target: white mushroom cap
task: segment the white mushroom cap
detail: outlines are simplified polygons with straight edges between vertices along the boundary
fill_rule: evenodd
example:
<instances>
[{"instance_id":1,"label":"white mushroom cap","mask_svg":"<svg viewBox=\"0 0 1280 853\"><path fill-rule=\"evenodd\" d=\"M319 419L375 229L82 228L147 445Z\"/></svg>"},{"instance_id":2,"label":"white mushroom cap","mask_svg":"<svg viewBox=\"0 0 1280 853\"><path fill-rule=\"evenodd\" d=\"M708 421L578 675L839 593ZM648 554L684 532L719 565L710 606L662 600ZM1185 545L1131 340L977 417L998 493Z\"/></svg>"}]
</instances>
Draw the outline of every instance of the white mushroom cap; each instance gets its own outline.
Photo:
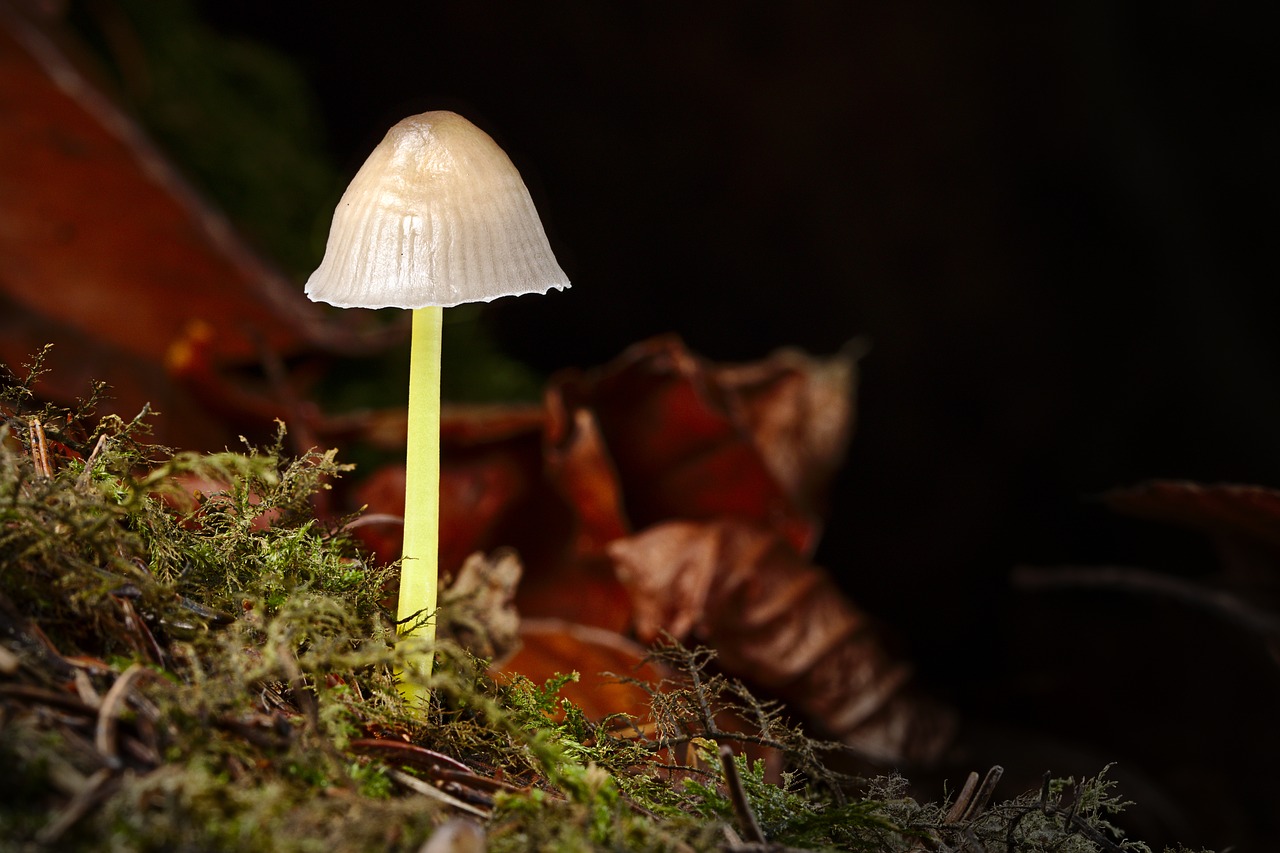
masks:
<instances>
[{"instance_id":1,"label":"white mushroom cap","mask_svg":"<svg viewBox=\"0 0 1280 853\"><path fill-rule=\"evenodd\" d=\"M310 299L346 308L449 306L569 287L569 281L555 259L529 193L511 160L488 135L454 112L437 111L406 118L393 127L356 174L335 210L323 261L308 280L305 290Z\"/></svg>"}]
</instances>

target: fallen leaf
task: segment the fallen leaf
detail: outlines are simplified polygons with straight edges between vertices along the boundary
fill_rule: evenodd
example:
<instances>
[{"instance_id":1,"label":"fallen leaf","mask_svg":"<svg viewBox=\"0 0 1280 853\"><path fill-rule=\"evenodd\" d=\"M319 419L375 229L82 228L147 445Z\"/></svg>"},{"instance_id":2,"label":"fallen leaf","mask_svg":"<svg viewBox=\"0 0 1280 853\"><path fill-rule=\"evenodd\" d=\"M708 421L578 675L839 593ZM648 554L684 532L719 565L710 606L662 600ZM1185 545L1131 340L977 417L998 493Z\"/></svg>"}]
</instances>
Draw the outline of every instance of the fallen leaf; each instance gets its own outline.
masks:
<instances>
[{"instance_id":1,"label":"fallen leaf","mask_svg":"<svg viewBox=\"0 0 1280 853\"><path fill-rule=\"evenodd\" d=\"M549 413L545 453L547 475L558 491L577 513L574 548L579 555L603 555L607 544L629 532L621 483L594 413L584 407L570 411L553 403ZM561 422L565 418L573 420L571 426Z\"/></svg>"},{"instance_id":2,"label":"fallen leaf","mask_svg":"<svg viewBox=\"0 0 1280 853\"><path fill-rule=\"evenodd\" d=\"M1107 505L1120 512L1149 519L1173 523L1214 535L1243 538L1271 549L1280 549L1280 491L1253 485L1207 485L1184 481L1152 481L1132 487L1109 491L1103 496Z\"/></svg>"},{"instance_id":3,"label":"fallen leaf","mask_svg":"<svg viewBox=\"0 0 1280 853\"><path fill-rule=\"evenodd\" d=\"M439 635L454 640L480 658L499 663L513 654L519 647L519 615L514 604L514 595L522 573L520 561L514 551L505 548L490 555L479 553L470 555L440 597Z\"/></svg>"},{"instance_id":4,"label":"fallen leaf","mask_svg":"<svg viewBox=\"0 0 1280 853\"><path fill-rule=\"evenodd\" d=\"M814 370L816 359L802 365L794 352L779 354L755 367L716 367L690 353L677 338L665 335L633 346L606 367L588 373L568 372L554 379L548 391L550 448L567 458L578 452L575 444L604 442L608 471L602 457L598 478L616 477L622 506L610 514L625 518L634 530L669 519L709 519L730 515L777 528L801 554L813 550L820 527L820 517L814 508L843 452L852 421L852 357L835 356L826 375ZM822 424L811 429L801 426L817 401L823 405ZM576 468L576 482L586 478Z\"/></svg>"},{"instance_id":5,"label":"fallen leaf","mask_svg":"<svg viewBox=\"0 0 1280 853\"><path fill-rule=\"evenodd\" d=\"M370 341L325 323L318 306L246 246L223 217L195 193L128 115L118 108L69 57L61 46L75 40L52 19L29 16L8 3L0 5L0 162L0 343L0 362L19 366L49 341L56 344L45 364L51 370L37 388L44 398L68 404L84 394L91 378L111 385L114 411L131 418L147 403L167 416L157 424L158 439L190 448L215 448L235 440L236 432L203 408L201 395L166 373L165 363L183 362L182 343L192 328L207 328L208 359L216 370L259 362L264 352L279 354L305 350L366 351ZM273 418L291 414L275 404Z\"/></svg>"},{"instance_id":6,"label":"fallen leaf","mask_svg":"<svg viewBox=\"0 0 1280 853\"><path fill-rule=\"evenodd\" d=\"M861 351L861 342L855 342L833 358L816 358L797 349L781 349L762 361L732 365L715 365L710 369L715 383L723 387L734 402L765 464L796 506L813 514L825 513L826 489L841 465L855 423L856 361Z\"/></svg>"},{"instance_id":7,"label":"fallen leaf","mask_svg":"<svg viewBox=\"0 0 1280 853\"><path fill-rule=\"evenodd\" d=\"M627 677L654 684L672 676L670 672L646 660L647 651L644 647L612 631L556 619L525 619L521 626L520 634L522 645L518 652L495 671L521 674L541 685L558 674L579 673L579 679L565 684L560 693L581 707L589 719L600 720L615 714L625 714L638 722L646 717L649 709L649 695L642 689L619 678Z\"/></svg>"},{"instance_id":8,"label":"fallen leaf","mask_svg":"<svg viewBox=\"0 0 1280 853\"><path fill-rule=\"evenodd\" d=\"M632 631L647 643L663 632L715 647L724 670L770 690L827 732L879 761L929 760L947 743L953 719L909 689L909 666L886 653L869 618L848 602L827 574L804 559L819 534L823 498L852 431L854 359L850 352L825 360L786 350L751 365L715 365L691 355L676 338L664 337L638 344L599 370L563 374L551 382L541 419L529 412L455 411L445 418L442 471L442 570L451 571L469 552L510 545L520 553L526 570L515 600L525 618L554 619L560 628L539 638L545 648L525 646L508 667L532 675L595 669L598 652L584 645L577 660L573 649L582 637L605 638ZM403 512L403 471L396 465L382 471L361 489L361 499L379 512ZM400 530L386 527L385 553L398 553Z\"/></svg>"},{"instance_id":9,"label":"fallen leaf","mask_svg":"<svg viewBox=\"0 0 1280 853\"><path fill-rule=\"evenodd\" d=\"M870 618L852 605L824 572L803 559L775 532L736 519L710 522L667 522L613 543L609 548L620 578L632 594L637 633L642 641L653 641L663 632L713 647L724 670L770 690L830 735L858 748L866 757L879 761L926 761L935 758L948 741L953 725L950 714L906 690L910 668L887 653Z\"/></svg>"}]
</instances>

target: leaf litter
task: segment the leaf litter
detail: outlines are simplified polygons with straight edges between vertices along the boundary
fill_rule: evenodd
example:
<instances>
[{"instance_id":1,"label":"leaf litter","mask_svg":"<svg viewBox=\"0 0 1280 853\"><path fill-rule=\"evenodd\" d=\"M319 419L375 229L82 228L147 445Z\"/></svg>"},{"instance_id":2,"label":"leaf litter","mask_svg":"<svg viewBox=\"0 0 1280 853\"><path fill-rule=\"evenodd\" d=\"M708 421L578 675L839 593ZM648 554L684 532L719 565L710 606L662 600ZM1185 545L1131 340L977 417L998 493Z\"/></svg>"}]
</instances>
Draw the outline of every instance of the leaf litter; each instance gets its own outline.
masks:
<instances>
[{"instance_id":1,"label":"leaf litter","mask_svg":"<svg viewBox=\"0 0 1280 853\"><path fill-rule=\"evenodd\" d=\"M590 715L561 693L578 675L566 672L541 682L495 671L474 650L490 654L510 644L511 553L476 566L441 621L456 628L434 650L395 640L388 602L397 566L370 558L348 532L349 520L320 521L312 501L351 470L331 449L287 458L283 424L273 445L212 454L173 452L148 441L149 418L97 417L95 390L73 410L40 403L30 389L43 368L39 353L20 375L4 368L0 385L0 759L0 850L417 850L461 834L490 849L815 850L1146 850L1119 837L1107 821L1125 805L1103 774L1081 781L1046 779L1044 790L994 803L990 785L938 804L917 802L899 777L856 778L830 768L847 747L807 737L778 703L762 701L715 665L716 652L661 635L648 653L646 669L616 676L648 705L635 714ZM393 676L408 654L435 653L439 662L418 706L401 699Z\"/></svg>"}]
</instances>

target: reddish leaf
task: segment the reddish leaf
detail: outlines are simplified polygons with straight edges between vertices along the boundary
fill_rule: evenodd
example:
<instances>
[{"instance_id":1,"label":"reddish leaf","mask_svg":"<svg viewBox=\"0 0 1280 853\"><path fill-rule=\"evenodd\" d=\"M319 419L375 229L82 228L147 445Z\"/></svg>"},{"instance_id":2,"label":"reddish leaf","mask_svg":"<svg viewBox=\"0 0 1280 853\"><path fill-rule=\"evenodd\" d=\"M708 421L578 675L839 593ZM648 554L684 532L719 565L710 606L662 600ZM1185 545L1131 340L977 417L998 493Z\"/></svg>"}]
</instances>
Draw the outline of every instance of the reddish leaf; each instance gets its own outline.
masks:
<instances>
[{"instance_id":1,"label":"reddish leaf","mask_svg":"<svg viewBox=\"0 0 1280 853\"><path fill-rule=\"evenodd\" d=\"M603 555L606 544L629 533L619 479L594 414L585 408L569 412L561 408L552 408L547 429L549 437L545 453L547 472L558 491L575 510L578 518L575 549L581 555ZM572 417L571 427L561 422L564 417Z\"/></svg>"},{"instance_id":2,"label":"reddish leaf","mask_svg":"<svg viewBox=\"0 0 1280 853\"><path fill-rule=\"evenodd\" d=\"M843 451L851 421L853 360L847 356L818 361L787 350L755 365L712 366L689 354L675 338L665 337L634 346L613 363L593 373L562 377L549 388L546 413L541 418L524 409L447 410L442 426L442 571L454 571L469 552L504 546L517 548L527 568L518 599L523 612L620 630L631 622L630 599L613 575L607 544L630 533L634 519L733 516L778 528L795 548L809 548L818 532L817 505ZM397 468L381 472L358 495L373 511L395 515L403 513L403 472ZM387 559L399 553L399 529L385 527L361 529L365 540ZM545 427L545 439L539 447L537 429Z\"/></svg>"},{"instance_id":3,"label":"reddish leaf","mask_svg":"<svg viewBox=\"0 0 1280 853\"><path fill-rule=\"evenodd\" d=\"M782 349L763 361L737 365L718 365L711 368L714 379L734 401L762 459L796 506L810 513L822 512L828 484L841 465L854 423L854 396L856 381L856 365L853 347L830 359L818 359L794 349Z\"/></svg>"},{"instance_id":4,"label":"reddish leaf","mask_svg":"<svg viewBox=\"0 0 1280 853\"><path fill-rule=\"evenodd\" d=\"M1252 485L1206 485L1182 481L1153 481L1129 488L1110 491L1104 497L1107 504L1118 511L1141 517L1178 524L1214 535L1247 539L1271 549L1280 549L1280 491Z\"/></svg>"},{"instance_id":5,"label":"reddish leaf","mask_svg":"<svg viewBox=\"0 0 1280 853\"><path fill-rule=\"evenodd\" d=\"M506 440L476 451L452 446L442 459L441 474L440 563L443 570L451 572L460 568L467 557L477 551L489 551L508 543L495 541L509 516L527 501L536 477L536 440ZM364 480L355 491L356 500L376 513L404 517L405 474L403 465L387 465ZM398 559L404 533L399 525L357 528L357 533L365 544L386 560Z\"/></svg>"},{"instance_id":6,"label":"reddish leaf","mask_svg":"<svg viewBox=\"0 0 1280 853\"><path fill-rule=\"evenodd\" d=\"M664 631L714 647L725 670L770 689L830 733L878 761L925 760L936 757L951 732L949 715L903 691L910 670L884 650L868 617L847 601L825 573L805 561L772 531L738 521L725 520L707 523L669 522L614 543L609 550L617 561L619 575L633 596L638 634L648 642Z\"/></svg>"},{"instance_id":7,"label":"reddish leaf","mask_svg":"<svg viewBox=\"0 0 1280 853\"><path fill-rule=\"evenodd\" d=\"M801 552L808 552L816 541L819 520L811 509L842 452L851 419L852 360L840 357L841 366L817 380L792 355L781 355L753 368L715 368L690 354L675 337L661 337L632 347L613 363L589 374L564 374L549 389L549 444L567 455L578 442L595 440L580 434L588 428L602 435L613 471L619 484L626 516L635 528L670 519L707 519L730 515L775 527ZM801 426L814 401L826 403L821 425L811 430ZM589 419L575 414L585 409Z\"/></svg>"},{"instance_id":8,"label":"reddish leaf","mask_svg":"<svg viewBox=\"0 0 1280 853\"><path fill-rule=\"evenodd\" d=\"M515 655L499 668L500 672L517 672L540 684L561 673L579 672L579 680L565 685L561 693L581 707L590 719L599 720L614 714L624 713L639 721L648 714L648 694L637 686L622 682L615 676L625 676L652 683L671 677L669 673L644 660L646 652L643 647L613 632L560 620L528 619L522 622L520 632L523 645Z\"/></svg>"},{"instance_id":9,"label":"reddish leaf","mask_svg":"<svg viewBox=\"0 0 1280 853\"><path fill-rule=\"evenodd\" d=\"M39 389L44 397L66 403L83 396L91 378L111 384L117 412L132 417L148 402L167 416L158 424L161 440L187 447L220 447L237 434L203 410L201 398L170 378L165 368L185 363L184 341L194 333L203 335L213 369L259 361L263 353L290 353L308 345L324 347L355 346L355 340L321 328L319 308L245 246L223 218L191 190L133 122L92 85L56 44L69 40L6 4L0 6L0 160L6 165L0 172L0 361L16 367L49 341L57 344L45 365L52 369ZM273 399L272 418L292 414Z\"/></svg>"}]
</instances>

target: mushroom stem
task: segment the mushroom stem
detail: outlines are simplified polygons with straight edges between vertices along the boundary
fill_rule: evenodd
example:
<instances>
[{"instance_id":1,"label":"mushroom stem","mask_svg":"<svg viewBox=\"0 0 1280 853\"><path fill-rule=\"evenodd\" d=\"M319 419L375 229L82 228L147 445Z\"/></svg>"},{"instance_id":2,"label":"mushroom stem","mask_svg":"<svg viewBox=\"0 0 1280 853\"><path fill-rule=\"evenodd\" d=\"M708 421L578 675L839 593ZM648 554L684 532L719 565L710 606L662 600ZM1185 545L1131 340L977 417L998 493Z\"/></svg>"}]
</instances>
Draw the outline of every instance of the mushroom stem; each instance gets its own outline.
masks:
<instances>
[{"instance_id":1,"label":"mushroom stem","mask_svg":"<svg viewBox=\"0 0 1280 853\"><path fill-rule=\"evenodd\" d=\"M412 328L406 469L406 495L398 618L401 636L413 636L434 641L438 578L440 457L439 429L440 421L440 365L443 309L436 305L413 310ZM417 668L422 675L430 675L433 655L429 655ZM402 682L402 693L410 699L416 692L410 682Z\"/></svg>"}]
</instances>

